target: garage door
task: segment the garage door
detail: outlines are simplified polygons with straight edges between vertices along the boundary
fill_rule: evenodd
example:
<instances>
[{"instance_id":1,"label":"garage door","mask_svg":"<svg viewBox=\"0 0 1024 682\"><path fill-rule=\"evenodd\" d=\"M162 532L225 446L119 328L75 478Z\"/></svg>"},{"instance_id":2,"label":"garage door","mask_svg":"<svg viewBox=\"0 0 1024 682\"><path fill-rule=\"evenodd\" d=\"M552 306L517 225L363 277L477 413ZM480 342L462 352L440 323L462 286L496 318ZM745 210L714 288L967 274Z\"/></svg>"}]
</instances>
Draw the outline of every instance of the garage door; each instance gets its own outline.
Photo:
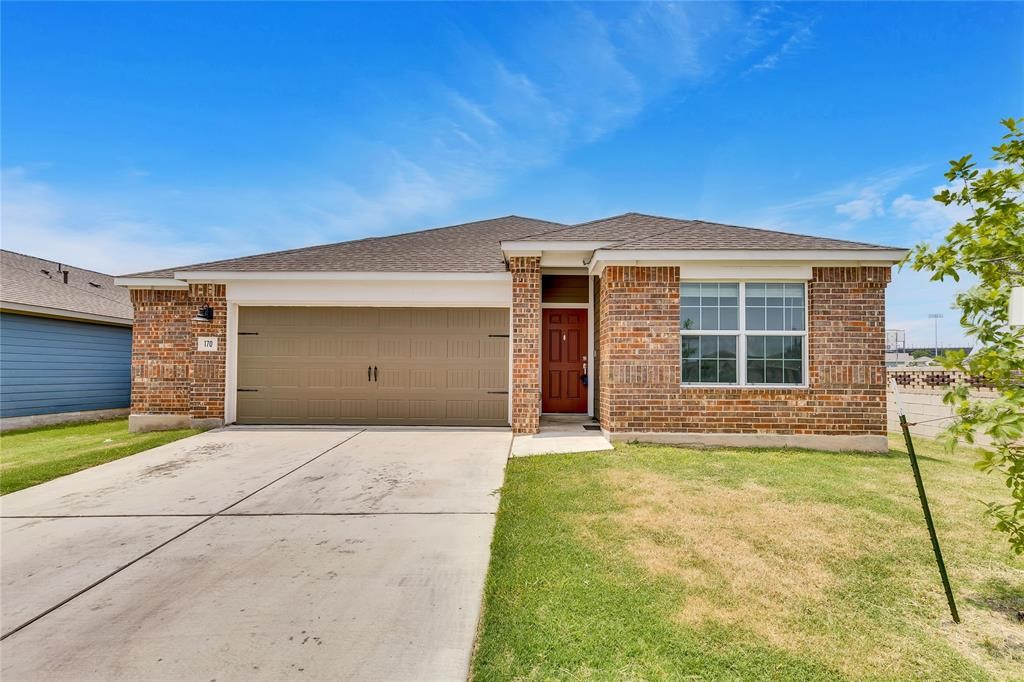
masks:
<instances>
[{"instance_id":1,"label":"garage door","mask_svg":"<svg viewBox=\"0 0 1024 682\"><path fill-rule=\"evenodd\" d=\"M491 308L400 308L240 307L239 312L237 422L245 424L377 424L508 426L508 310Z\"/></svg>"}]
</instances>

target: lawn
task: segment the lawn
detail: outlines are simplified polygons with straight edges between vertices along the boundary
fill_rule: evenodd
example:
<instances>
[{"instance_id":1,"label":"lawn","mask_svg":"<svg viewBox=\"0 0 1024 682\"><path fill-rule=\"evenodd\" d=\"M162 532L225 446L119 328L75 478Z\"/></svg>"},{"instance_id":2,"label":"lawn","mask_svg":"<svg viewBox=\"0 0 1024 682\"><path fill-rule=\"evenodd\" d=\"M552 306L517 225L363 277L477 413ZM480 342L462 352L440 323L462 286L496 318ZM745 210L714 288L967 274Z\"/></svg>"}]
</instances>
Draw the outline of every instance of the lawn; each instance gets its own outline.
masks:
<instances>
[{"instance_id":1,"label":"lawn","mask_svg":"<svg viewBox=\"0 0 1024 682\"><path fill-rule=\"evenodd\" d=\"M634 444L618 446L614 452L515 458L509 462L496 527L479 638L472 668L474 680L535 679L1024 679L1024 626L1017 617L1024 608L1024 560L1012 556L1003 537L990 530L979 501L1006 495L998 480L971 469L971 453L949 455L933 442L918 438L919 458L962 619L960 626L951 623L902 441L894 439L888 456L772 449L690 449Z\"/></svg>"},{"instance_id":2,"label":"lawn","mask_svg":"<svg viewBox=\"0 0 1024 682\"><path fill-rule=\"evenodd\" d=\"M0 436L0 496L87 468L124 457L198 433L195 429L140 433L128 432L127 418L108 421L42 427L6 432Z\"/></svg>"}]
</instances>

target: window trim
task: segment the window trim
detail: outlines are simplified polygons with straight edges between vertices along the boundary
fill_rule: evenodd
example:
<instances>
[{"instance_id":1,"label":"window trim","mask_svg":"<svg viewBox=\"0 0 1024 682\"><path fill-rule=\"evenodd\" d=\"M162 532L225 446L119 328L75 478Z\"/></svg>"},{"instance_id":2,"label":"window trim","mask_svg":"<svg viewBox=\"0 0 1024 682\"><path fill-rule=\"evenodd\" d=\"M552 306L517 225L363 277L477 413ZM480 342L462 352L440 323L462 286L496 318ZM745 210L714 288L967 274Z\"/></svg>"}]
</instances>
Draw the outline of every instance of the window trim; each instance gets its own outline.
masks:
<instances>
[{"instance_id":1,"label":"window trim","mask_svg":"<svg viewBox=\"0 0 1024 682\"><path fill-rule=\"evenodd\" d=\"M680 339L677 344L679 356L680 378L680 388L759 389L809 389L809 307L808 280L796 279L730 279L726 278L710 279L703 278L697 279L681 278L679 290L680 298L679 314L677 318ZM765 330L746 330L745 286L749 283L759 284L764 283L776 284L795 283L803 285L804 313L804 331ZM704 330L684 329L681 321L682 309L681 293L683 284L701 284L704 283L712 284L731 283L739 283L739 293L738 330ZM747 383L747 338L747 336L796 336L803 337L802 350L802 382L798 384L774 383ZM682 352L681 339L685 336L735 336L737 340L737 366L736 371L737 381L733 383L705 382L682 382Z\"/></svg>"}]
</instances>

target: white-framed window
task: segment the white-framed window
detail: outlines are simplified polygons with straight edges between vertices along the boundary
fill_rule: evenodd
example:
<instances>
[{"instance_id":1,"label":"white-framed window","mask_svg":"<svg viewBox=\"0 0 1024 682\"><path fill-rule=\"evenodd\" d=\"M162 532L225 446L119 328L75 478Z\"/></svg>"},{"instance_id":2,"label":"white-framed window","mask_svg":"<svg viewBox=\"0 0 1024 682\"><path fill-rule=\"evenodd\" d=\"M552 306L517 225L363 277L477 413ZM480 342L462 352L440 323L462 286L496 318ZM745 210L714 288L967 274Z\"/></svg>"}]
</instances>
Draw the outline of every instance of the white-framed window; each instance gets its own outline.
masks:
<instances>
[{"instance_id":1,"label":"white-framed window","mask_svg":"<svg viewBox=\"0 0 1024 682\"><path fill-rule=\"evenodd\" d=\"M681 380L684 385L793 386L807 386L807 303L805 282L711 282L683 281L680 286L680 342Z\"/></svg>"}]
</instances>

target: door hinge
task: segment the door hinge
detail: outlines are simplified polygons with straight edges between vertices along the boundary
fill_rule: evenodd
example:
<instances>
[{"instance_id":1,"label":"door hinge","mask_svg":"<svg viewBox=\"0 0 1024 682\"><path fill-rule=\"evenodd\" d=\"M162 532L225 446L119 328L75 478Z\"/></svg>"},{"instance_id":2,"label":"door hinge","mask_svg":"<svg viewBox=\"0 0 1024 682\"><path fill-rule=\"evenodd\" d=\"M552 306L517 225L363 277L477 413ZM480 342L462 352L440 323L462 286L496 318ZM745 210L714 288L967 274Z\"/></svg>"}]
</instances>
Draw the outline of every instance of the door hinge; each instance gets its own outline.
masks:
<instances>
[{"instance_id":1,"label":"door hinge","mask_svg":"<svg viewBox=\"0 0 1024 682\"><path fill-rule=\"evenodd\" d=\"M239 336L244 335L259 335L259 333L257 332L243 332L241 331L237 333Z\"/></svg>"},{"instance_id":2,"label":"door hinge","mask_svg":"<svg viewBox=\"0 0 1024 682\"><path fill-rule=\"evenodd\" d=\"M258 389L246 388L240 388L236 389L239 392L258 392Z\"/></svg>"},{"instance_id":3,"label":"door hinge","mask_svg":"<svg viewBox=\"0 0 1024 682\"><path fill-rule=\"evenodd\" d=\"M488 394L503 394L507 395L509 393L506 389L506 391L487 391Z\"/></svg>"},{"instance_id":4,"label":"door hinge","mask_svg":"<svg viewBox=\"0 0 1024 682\"><path fill-rule=\"evenodd\" d=\"M489 339L490 338L508 338L511 336L508 334L488 334Z\"/></svg>"}]
</instances>

